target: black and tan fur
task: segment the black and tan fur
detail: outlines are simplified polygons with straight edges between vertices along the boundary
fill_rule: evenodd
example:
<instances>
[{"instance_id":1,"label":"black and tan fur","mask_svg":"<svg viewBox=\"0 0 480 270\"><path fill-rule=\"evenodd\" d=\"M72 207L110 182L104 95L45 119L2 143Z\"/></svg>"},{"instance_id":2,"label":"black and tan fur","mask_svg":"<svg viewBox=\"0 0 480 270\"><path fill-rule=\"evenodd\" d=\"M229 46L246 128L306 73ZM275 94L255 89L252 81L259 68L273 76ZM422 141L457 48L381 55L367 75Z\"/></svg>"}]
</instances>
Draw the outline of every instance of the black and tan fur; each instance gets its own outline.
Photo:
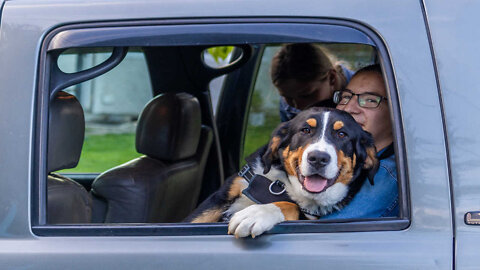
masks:
<instances>
[{"instance_id":1,"label":"black and tan fur","mask_svg":"<svg viewBox=\"0 0 480 270\"><path fill-rule=\"evenodd\" d=\"M378 169L378 162L375 156L376 151L371 135L360 127L348 113L334 109L320 108L312 108L298 114L295 118L278 126L272 134L269 144L263 147L256 152L257 157L253 166L255 174L263 175L272 180L279 180L284 183L287 193L295 203L283 201L266 204L256 204L241 193L248 186L248 182L241 176L231 176L222 187L205 201L186 220L195 223L216 222L229 220L229 232L237 237L244 237L250 235L254 237L268 230L278 223L287 220L297 220L301 217L316 219L320 216L339 210L351 200L362 184L366 176L371 180Z\"/></svg>"}]
</instances>

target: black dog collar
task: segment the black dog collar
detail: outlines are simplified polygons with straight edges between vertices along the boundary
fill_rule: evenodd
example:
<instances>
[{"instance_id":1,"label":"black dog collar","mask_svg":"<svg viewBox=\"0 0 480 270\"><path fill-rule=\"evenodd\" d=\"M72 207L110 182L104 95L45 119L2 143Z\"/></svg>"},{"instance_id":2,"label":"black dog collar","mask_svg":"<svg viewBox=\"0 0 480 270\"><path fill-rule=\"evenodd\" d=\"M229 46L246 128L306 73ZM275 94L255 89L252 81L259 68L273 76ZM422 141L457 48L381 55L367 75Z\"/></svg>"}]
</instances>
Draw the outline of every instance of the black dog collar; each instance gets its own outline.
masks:
<instances>
[{"instance_id":1,"label":"black dog collar","mask_svg":"<svg viewBox=\"0 0 480 270\"><path fill-rule=\"evenodd\" d=\"M249 181L249 186L241 192L253 201L258 204L266 204L281 201L285 201L295 203L288 195L285 189L285 185L281 181L277 180L273 181L261 175L254 174L251 168L248 163L239 171L238 175Z\"/></svg>"}]
</instances>

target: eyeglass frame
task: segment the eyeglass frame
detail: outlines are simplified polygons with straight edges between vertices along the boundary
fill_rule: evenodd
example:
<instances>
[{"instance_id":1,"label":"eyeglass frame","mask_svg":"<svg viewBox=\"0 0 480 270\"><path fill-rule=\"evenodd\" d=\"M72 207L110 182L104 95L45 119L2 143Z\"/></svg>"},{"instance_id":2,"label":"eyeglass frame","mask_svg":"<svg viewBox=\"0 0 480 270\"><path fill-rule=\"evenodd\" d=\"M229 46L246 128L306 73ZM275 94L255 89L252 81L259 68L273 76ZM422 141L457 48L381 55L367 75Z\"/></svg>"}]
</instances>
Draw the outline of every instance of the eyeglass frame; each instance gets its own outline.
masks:
<instances>
[{"instance_id":1,"label":"eyeglass frame","mask_svg":"<svg viewBox=\"0 0 480 270\"><path fill-rule=\"evenodd\" d=\"M357 96L357 103L359 107L370 109L378 108L383 100L389 101L388 100L388 98L375 93L366 92L366 93L357 94L352 91L352 90L346 88L344 89L335 91L333 97L333 102L338 105L348 105L348 104L353 98L353 96ZM362 96L363 95L372 95L380 98L380 100L375 107L365 107L360 104L360 96ZM340 104L341 98L340 93L345 92L352 94L352 98L345 104Z\"/></svg>"}]
</instances>

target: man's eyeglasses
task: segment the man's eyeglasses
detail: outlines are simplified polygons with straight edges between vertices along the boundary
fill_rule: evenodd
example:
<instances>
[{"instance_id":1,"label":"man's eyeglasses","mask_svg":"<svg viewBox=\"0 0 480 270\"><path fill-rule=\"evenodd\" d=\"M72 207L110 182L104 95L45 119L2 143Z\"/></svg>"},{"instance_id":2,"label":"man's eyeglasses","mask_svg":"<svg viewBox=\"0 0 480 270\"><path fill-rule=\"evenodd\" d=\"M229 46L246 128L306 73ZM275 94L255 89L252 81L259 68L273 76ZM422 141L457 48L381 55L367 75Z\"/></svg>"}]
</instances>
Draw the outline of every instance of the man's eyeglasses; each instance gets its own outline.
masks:
<instances>
[{"instance_id":1,"label":"man's eyeglasses","mask_svg":"<svg viewBox=\"0 0 480 270\"><path fill-rule=\"evenodd\" d=\"M367 93L357 94L353 93L352 91L348 89L343 89L345 90L335 91L334 94L333 99L334 103L338 104L339 105L347 105L353 97L353 96L357 96L357 101L359 106L365 108L377 108L380 104L382 100L387 100L387 98L376 94Z\"/></svg>"}]
</instances>

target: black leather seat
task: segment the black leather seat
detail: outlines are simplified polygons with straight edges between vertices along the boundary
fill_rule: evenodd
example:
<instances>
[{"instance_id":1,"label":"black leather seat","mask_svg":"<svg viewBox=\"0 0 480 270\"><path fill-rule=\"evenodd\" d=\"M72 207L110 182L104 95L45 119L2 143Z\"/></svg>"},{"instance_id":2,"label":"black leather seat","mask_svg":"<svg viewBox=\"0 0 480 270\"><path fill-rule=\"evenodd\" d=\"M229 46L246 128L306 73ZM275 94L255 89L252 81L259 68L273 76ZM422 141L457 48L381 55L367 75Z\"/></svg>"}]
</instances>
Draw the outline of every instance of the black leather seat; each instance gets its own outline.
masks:
<instances>
[{"instance_id":1,"label":"black leather seat","mask_svg":"<svg viewBox=\"0 0 480 270\"><path fill-rule=\"evenodd\" d=\"M185 217L196 207L202 183L202 177L207 157L212 141L212 132L210 128L201 125L201 115L199 101L194 97L185 93L166 93L156 97L148 103L139 117L136 135L136 151L145 155L109 170L98 176L93 183L91 192L94 201L93 218L92 222L119 223L151 223L174 222L180 221Z\"/></svg>"},{"instance_id":2,"label":"black leather seat","mask_svg":"<svg viewBox=\"0 0 480 270\"><path fill-rule=\"evenodd\" d=\"M80 156L84 138L85 124L83 110L77 99L72 95L63 92L59 92L50 104L49 113L48 152L47 169L48 173L47 182L47 222L50 224L73 223L89 223L91 220L91 212L92 202L90 194L86 191L84 187L73 180L52 172L75 167L78 163Z\"/></svg>"}]
</instances>

